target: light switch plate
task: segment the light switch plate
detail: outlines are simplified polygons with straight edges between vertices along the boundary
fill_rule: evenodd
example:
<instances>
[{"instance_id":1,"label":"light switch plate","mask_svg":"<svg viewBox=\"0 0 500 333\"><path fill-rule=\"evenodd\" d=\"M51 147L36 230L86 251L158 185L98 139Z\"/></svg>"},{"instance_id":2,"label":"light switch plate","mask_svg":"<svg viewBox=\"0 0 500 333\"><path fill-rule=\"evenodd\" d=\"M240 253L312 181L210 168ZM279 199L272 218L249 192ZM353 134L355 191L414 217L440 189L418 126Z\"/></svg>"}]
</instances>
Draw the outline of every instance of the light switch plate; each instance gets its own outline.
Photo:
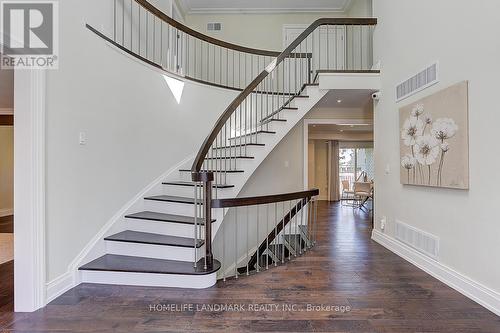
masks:
<instances>
[{"instance_id":1,"label":"light switch plate","mask_svg":"<svg viewBox=\"0 0 500 333\"><path fill-rule=\"evenodd\" d=\"M79 135L79 144L82 145L86 145L87 141L87 137L85 132L80 132Z\"/></svg>"}]
</instances>

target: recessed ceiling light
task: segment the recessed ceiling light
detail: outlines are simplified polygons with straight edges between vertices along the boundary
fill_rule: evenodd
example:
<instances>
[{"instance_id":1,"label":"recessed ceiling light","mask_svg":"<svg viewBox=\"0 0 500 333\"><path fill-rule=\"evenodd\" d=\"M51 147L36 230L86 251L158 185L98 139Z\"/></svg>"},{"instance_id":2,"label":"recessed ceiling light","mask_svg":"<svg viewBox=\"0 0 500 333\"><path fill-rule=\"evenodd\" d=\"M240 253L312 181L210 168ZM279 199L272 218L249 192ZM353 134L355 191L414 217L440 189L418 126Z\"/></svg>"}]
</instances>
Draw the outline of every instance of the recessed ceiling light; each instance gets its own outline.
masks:
<instances>
[{"instance_id":1,"label":"recessed ceiling light","mask_svg":"<svg viewBox=\"0 0 500 333\"><path fill-rule=\"evenodd\" d=\"M340 132L344 132L343 128L342 130L341 128Z\"/></svg>"},{"instance_id":2,"label":"recessed ceiling light","mask_svg":"<svg viewBox=\"0 0 500 333\"><path fill-rule=\"evenodd\" d=\"M338 98L337 103L341 103L342 101L343 100L339 99Z\"/></svg>"}]
</instances>

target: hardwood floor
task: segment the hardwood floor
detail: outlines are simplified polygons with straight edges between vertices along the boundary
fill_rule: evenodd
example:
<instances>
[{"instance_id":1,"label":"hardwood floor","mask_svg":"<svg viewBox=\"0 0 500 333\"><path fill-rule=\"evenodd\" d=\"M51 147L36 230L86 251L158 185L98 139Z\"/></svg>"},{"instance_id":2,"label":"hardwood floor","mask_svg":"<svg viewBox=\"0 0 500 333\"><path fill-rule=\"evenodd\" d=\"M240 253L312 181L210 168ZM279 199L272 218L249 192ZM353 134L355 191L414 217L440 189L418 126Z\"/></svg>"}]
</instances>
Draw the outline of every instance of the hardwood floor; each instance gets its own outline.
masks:
<instances>
[{"instance_id":1,"label":"hardwood floor","mask_svg":"<svg viewBox=\"0 0 500 333\"><path fill-rule=\"evenodd\" d=\"M306 254L284 265L259 274L228 281L208 289L200 290L93 285L80 285L61 296L44 309L31 314L13 314L8 306L0 307L0 323L6 331L27 332L186 332L208 331L231 332L257 331L304 332L311 331L332 332L500 332L500 318L377 244L370 240L371 220L366 213L321 202L318 210L319 234L317 246ZM244 311L197 311L208 304L241 304L245 306ZM251 304L269 305L274 304L279 307L250 311ZM307 312L308 305L325 307ZM183 304L192 308L180 309ZM172 303L178 307L167 309ZM340 307L327 309L326 305ZM4 276L0 277L3 289Z\"/></svg>"},{"instance_id":2,"label":"hardwood floor","mask_svg":"<svg viewBox=\"0 0 500 333\"><path fill-rule=\"evenodd\" d=\"M13 233L13 229L14 217L12 216L3 216L5 217L0 217L0 233Z\"/></svg>"}]
</instances>

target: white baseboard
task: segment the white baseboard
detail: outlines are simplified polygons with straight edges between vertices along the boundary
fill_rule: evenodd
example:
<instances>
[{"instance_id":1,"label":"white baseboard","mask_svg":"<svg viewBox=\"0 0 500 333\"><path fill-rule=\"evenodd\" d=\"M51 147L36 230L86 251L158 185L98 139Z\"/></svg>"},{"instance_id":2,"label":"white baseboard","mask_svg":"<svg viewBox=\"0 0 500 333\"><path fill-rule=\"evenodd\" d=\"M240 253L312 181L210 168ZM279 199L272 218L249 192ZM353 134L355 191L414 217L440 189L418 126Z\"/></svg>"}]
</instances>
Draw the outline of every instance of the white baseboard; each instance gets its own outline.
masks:
<instances>
[{"instance_id":1,"label":"white baseboard","mask_svg":"<svg viewBox=\"0 0 500 333\"><path fill-rule=\"evenodd\" d=\"M13 115L14 113L14 109L12 108L0 108L0 115Z\"/></svg>"},{"instance_id":2,"label":"white baseboard","mask_svg":"<svg viewBox=\"0 0 500 333\"><path fill-rule=\"evenodd\" d=\"M421 269L442 282L483 306L498 315L500 315L500 293L497 292L469 278L449 267L435 260L420 253L416 250L393 238L374 229L372 233L372 239L389 250Z\"/></svg>"},{"instance_id":3,"label":"white baseboard","mask_svg":"<svg viewBox=\"0 0 500 333\"><path fill-rule=\"evenodd\" d=\"M51 281L46 284L46 304L50 303L50 302L58 297L70 289L74 286L74 277L73 273L68 271L55 279Z\"/></svg>"},{"instance_id":4,"label":"white baseboard","mask_svg":"<svg viewBox=\"0 0 500 333\"><path fill-rule=\"evenodd\" d=\"M10 209L0 209L0 217L9 216L13 215L14 211L13 208L8 208Z\"/></svg>"}]
</instances>

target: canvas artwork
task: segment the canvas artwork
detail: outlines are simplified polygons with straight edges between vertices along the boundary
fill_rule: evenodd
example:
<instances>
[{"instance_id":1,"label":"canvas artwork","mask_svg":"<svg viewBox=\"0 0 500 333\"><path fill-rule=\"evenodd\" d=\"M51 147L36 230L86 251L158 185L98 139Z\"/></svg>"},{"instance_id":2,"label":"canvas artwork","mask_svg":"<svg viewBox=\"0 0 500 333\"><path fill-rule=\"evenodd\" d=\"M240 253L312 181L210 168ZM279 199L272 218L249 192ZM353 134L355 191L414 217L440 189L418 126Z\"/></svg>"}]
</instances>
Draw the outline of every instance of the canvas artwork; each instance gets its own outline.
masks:
<instances>
[{"instance_id":1,"label":"canvas artwork","mask_svg":"<svg viewBox=\"0 0 500 333\"><path fill-rule=\"evenodd\" d=\"M400 125L401 183L406 184L461 189L469 189L468 132L468 82L464 81L447 88L400 109Z\"/></svg>"}]
</instances>

